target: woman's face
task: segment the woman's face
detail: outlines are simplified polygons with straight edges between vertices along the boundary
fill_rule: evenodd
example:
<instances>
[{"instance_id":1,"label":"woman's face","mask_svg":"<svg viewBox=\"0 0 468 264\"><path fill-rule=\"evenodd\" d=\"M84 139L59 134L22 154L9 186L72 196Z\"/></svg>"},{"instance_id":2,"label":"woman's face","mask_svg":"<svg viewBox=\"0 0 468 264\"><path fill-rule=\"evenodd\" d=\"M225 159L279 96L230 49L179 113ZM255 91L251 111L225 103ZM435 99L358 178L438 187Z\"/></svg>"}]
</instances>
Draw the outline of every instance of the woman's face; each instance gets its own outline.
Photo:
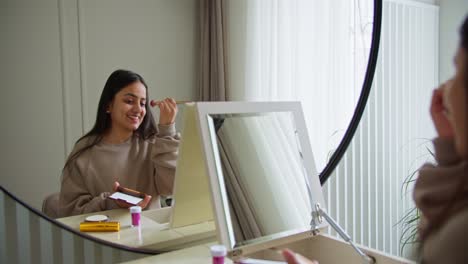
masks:
<instances>
[{"instance_id":1,"label":"woman's face","mask_svg":"<svg viewBox=\"0 0 468 264\"><path fill-rule=\"evenodd\" d=\"M111 132L128 133L133 133L141 124L146 113L146 88L142 83L137 81L121 89L114 97L108 108L111 119Z\"/></svg>"},{"instance_id":2,"label":"woman's face","mask_svg":"<svg viewBox=\"0 0 468 264\"><path fill-rule=\"evenodd\" d=\"M468 55L466 50L460 47L457 52L455 59L456 73L451 86L447 87L444 95L446 104L449 114L449 119L452 125L454 132L456 148L459 155L468 160L467 141L468 136L467 125L467 103L467 86L468 86L466 73L467 71L467 63Z\"/></svg>"}]
</instances>

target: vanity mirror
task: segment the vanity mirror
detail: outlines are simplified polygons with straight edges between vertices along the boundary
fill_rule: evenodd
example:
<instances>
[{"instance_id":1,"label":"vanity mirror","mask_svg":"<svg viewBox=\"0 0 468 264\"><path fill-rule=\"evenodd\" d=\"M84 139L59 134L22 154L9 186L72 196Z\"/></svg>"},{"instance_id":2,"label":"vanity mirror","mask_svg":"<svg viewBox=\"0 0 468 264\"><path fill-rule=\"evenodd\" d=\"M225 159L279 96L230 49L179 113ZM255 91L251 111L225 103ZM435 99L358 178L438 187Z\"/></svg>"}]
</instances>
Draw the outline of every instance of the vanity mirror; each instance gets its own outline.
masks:
<instances>
[{"instance_id":1,"label":"vanity mirror","mask_svg":"<svg viewBox=\"0 0 468 264\"><path fill-rule=\"evenodd\" d=\"M245 255L250 250L266 244L271 246L282 238L295 236L300 237L311 235L311 214L316 203L326 206L315 165L300 102L259 102L253 103L227 102L225 103L197 103L198 117L209 174L219 236L219 240L228 247L228 251L242 250ZM316 228L324 227L323 223Z\"/></svg>"},{"instance_id":2,"label":"vanity mirror","mask_svg":"<svg viewBox=\"0 0 468 264\"><path fill-rule=\"evenodd\" d=\"M3 114L0 120L6 126L2 129L0 143L4 154L0 162L2 173L0 177L1 186L31 207L39 211L43 197L58 190L61 170L65 160L76 139L90 128L94 119L98 98L107 76L115 68L129 68L142 74L148 83L151 97L174 97L181 100L196 100L199 63L200 19L199 1L141 1L137 3L125 1L89 1L47 0L40 3L25 1L5 1L0 4L1 16L0 28L5 40L0 43L3 61L1 68L5 101L0 107ZM323 183L338 162L353 134L365 105L376 63L380 28L381 1L357 1L353 3L364 11L365 3L369 3L367 13L355 11L339 1L315 6L316 12L328 15L315 21L316 26L322 24L321 19L325 19L335 26L324 32L313 32L318 38L327 42L312 49L320 51L331 43L335 45L348 43L349 53L360 47L364 70L354 85L359 91L348 97L347 110L338 114L344 117L340 125L331 130L339 131L340 137L333 137L333 146L320 155L326 157L320 168L316 168ZM232 93L246 87L239 83L239 68L244 68L246 62L238 59L254 55L252 50L236 49L253 36L245 32L246 21L252 14L248 4L255 1L230 1L225 1L227 28L231 50L229 63L230 87ZM339 25L333 18L338 6L342 7L339 12L367 21L358 29L367 34L365 38L351 38L348 25ZM315 90L313 99L318 102L328 102L328 84L321 82L308 87ZM326 60L328 67L354 69L355 65L337 58ZM324 120L336 120L334 116L325 116L325 112L312 110L313 103L304 106L305 116L321 115ZM325 65L323 61L311 60L313 71L300 74L323 76L323 72L318 73ZM243 71L243 77L257 73ZM315 130L325 126L316 122ZM355 40L360 40L362 45L355 45ZM343 80L340 85L344 87L348 84ZM144 250L135 245L134 250ZM333 80L340 80L339 76L334 76ZM324 109L333 105L323 105Z\"/></svg>"}]
</instances>

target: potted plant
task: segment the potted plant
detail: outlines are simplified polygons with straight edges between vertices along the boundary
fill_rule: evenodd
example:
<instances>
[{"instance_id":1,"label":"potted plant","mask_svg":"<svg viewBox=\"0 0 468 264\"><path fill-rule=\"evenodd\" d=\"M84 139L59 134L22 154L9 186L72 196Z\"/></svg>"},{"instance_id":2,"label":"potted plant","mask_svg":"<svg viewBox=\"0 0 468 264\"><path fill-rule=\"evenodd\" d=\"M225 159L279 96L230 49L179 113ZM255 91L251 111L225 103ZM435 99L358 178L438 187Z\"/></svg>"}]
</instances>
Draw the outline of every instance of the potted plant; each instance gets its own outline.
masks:
<instances>
[{"instance_id":1,"label":"potted plant","mask_svg":"<svg viewBox=\"0 0 468 264\"><path fill-rule=\"evenodd\" d=\"M406 248L410 246L411 253L418 248L420 242L418 234L418 228L420 217L420 211L417 207L413 207L406 211L402 218L396 223L401 226L402 231L400 237L400 255L404 255L403 254ZM407 175L402 184L401 192L403 196L409 194L409 190L411 186L413 186L418 176L419 168ZM426 145L424 145L428 155L434 160L435 156L433 151Z\"/></svg>"}]
</instances>

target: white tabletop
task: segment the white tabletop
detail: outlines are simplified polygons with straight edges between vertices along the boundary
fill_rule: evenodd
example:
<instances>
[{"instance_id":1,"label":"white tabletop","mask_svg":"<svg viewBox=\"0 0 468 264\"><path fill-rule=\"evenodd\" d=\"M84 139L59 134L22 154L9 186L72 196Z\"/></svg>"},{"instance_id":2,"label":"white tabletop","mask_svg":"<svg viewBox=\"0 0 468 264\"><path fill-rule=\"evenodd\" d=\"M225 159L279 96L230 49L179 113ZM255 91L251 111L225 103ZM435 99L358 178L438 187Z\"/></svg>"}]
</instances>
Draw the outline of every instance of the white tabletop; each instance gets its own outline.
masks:
<instances>
[{"instance_id":1,"label":"white tabletop","mask_svg":"<svg viewBox=\"0 0 468 264\"><path fill-rule=\"evenodd\" d=\"M59 221L79 231L79 225L87 216L99 214L108 216L110 221L120 221L120 231L116 232L88 232L89 235L108 241L130 247L159 250L170 250L179 249L204 243L215 241L216 237L214 221L209 221L182 227L174 228L170 228L169 220L170 216L170 208L165 208L148 211L143 211L141 216L140 227L131 227L131 217L128 209L117 209L56 219Z\"/></svg>"}]
</instances>

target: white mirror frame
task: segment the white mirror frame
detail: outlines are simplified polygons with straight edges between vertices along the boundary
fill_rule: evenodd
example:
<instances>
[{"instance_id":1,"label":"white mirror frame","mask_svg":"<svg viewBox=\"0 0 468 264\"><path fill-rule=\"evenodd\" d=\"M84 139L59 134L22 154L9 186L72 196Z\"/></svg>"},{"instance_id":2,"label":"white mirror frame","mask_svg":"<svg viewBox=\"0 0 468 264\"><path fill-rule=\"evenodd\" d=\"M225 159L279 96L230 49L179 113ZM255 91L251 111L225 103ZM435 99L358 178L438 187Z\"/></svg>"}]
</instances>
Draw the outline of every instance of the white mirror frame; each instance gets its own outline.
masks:
<instances>
[{"instance_id":1,"label":"white mirror frame","mask_svg":"<svg viewBox=\"0 0 468 264\"><path fill-rule=\"evenodd\" d=\"M280 244L284 242L281 238L287 238L288 241L295 241L312 235L309 228L298 230L291 230L243 242L241 246L236 245L231 221L227 196L220 159L217 145L215 131L212 121L211 115L220 114L246 114L259 113L288 112L292 113L296 126L298 139L302 153L304 169L306 173L306 180L309 185L309 189L311 208L318 202L325 207L325 201L323 195L318 173L316 169L312 151L300 102L204 102L202 103L196 103L196 108L198 121L209 179L216 224L218 232L218 240L221 244L225 245L234 257L237 255L243 255ZM320 227L326 227L325 223L322 223Z\"/></svg>"}]
</instances>

